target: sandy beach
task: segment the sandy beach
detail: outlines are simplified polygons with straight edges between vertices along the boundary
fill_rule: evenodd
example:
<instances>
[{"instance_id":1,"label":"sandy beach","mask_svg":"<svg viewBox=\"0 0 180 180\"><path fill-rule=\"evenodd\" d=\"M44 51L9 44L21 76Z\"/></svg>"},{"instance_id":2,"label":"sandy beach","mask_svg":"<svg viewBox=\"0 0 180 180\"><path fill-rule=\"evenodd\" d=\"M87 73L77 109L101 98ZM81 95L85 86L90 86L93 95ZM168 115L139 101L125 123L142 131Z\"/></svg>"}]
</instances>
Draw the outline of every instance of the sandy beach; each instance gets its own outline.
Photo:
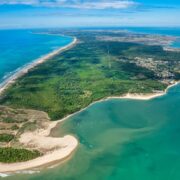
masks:
<instances>
[{"instance_id":1,"label":"sandy beach","mask_svg":"<svg viewBox=\"0 0 180 180\"><path fill-rule=\"evenodd\" d=\"M62 52L71 48L77 43L77 39L75 36L74 39L71 43L66 46L60 48L36 60L29 64L24 67L8 78L3 82L0 85L0 96L4 91L4 90L8 88L11 85L19 78L25 74L31 69L46 61L51 58L57 55L58 54L62 53Z\"/></svg>"},{"instance_id":2,"label":"sandy beach","mask_svg":"<svg viewBox=\"0 0 180 180\"><path fill-rule=\"evenodd\" d=\"M61 161L70 156L78 146L78 142L76 138L70 135L67 135L61 138L49 137L52 128L53 128L57 125L58 121L56 122L51 122L47 125L47 129L39 129L34 132L27 132L21 135L19 141L23 144L27 144L25 145L39 150L42 152L43 150L44 155L32 160L26 162L14 163L8 164L0 163L0 173L11 173L16 171L20 171L24 170L31 169L43 166L56 162Z\"/></svg>"},{"instance_id":3,"label":"sandy beach","mask_svg":"<svg viewBox=\"0 0 180 180\"><path fill-rule=\"evenodd\" d=\"M158 97L165 95L167 93L168 89L172 87L177 85L179 82L175 81L177 82L175 82L167 87L165 90L166 91L156 93L140 94L135 94L127 93L126 95L122 96L113 96L106 98L106 100L111 99L127 99L142 100L148 100Z\"/></svg>"},{"instance_id":4,"label":"sandy beach","mask_svg":"<svg viewBox=\"0 0 180 180\"><path fill-rule=\"evenodd\" d=\"M75 113L61 119L53 122L49 120L44 122L43 123L43 128L30 132L26 132L21 135L19 139L19 142L30 149L37 149L41 152L43 152L43 156L41 156L35 159L29 161L17 163L12 163L8 164L4 163L0 163L0 176L5 176L9 174L21 171L28 170L34 170L34 168L39 169L38 170L43 168L47 166L50 166L55 164L60 163L64 160L70 157L71 155L76 149L78 145L78 140L74 137L71 135L67 135L63 137L51 137L51 131L60 123L64 121L78 112Z\"/></svg>"}]
</instances>

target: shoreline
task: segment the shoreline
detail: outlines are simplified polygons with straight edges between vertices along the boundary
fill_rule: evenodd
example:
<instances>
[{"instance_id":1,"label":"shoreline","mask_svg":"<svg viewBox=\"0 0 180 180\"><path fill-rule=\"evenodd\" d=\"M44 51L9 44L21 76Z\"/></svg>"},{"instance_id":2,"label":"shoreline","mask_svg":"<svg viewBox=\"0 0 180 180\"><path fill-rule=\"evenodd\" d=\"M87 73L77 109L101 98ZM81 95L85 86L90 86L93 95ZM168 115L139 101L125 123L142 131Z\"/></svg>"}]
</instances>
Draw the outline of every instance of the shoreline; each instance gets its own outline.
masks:
<instances>
[{"instance_id":1,"label":"shoreline","mask_svg":"<svg viewBox=\"0 0 180 180\"><path fill-rule=\"evenodd\" d=\"M58 138L56 137L51 137L50 135L53 129L57 127L60 123L81 112L85 110L93 105L97 103L103 102L112 99L122 99L143 100L148 100L159 97L165 95L170 88L179 84L179 82L175 82L175 83L168 86L165 91L161 93L143 94L127 94L123 96L114 96L101 99L102 100L95 101L86 107L80 110L61 119L53 122L49 122L48 127L45 129L40 129L35 132L28 132L24 134L20 137L20 142L24 144L28 143L33 140L34 141L38 141L42 147L46 144L48 146L59 143L61 147L59 149L57 148L42 156L32 160L24 162L14 163L10 164L0 163L0 174L3 175L10 175L20 171L31 170L37 170L39 167L38 171L46 167L50 167L48 165L57 165L64 161L71 156L78 146L78 141L75 137L71 135L67 135L63 137Z\"/></svg>"},{"instance_id":2,"label":"shoreline","mask_svg":"<svg viewBox=\"0 0 180 180\"><path fill-rule=\"evenodd\" d=\"M71 114L70 114L59 120L55 120L57 121L53 122L57 124L55 126L51 128L50 133L51 135L52 130L58 126L58 124L59 124L80 113L84 111L95 104L98 103L104 102L109 100L116 99L123 100L121 99L134 100L139 100L146 101L156 98L166 95L169 89L179 84L180 82L180 81L175 81L175 82L167 87L164 91L165 92L158 93L142 94L133 94L127 93L126 95L118 96L110 96L93 102L88 105L87 107L83 108L80 110Z\"/></svg>"},{"instance_id":3,"label":"shoreline","mask_svg":"<svg viewBox=\"0 0 180 180\"><path fill-rule=\"evenodd\" d=\"M172 84L168 85L168 87L162 92L155 93L139 94L138 93L136 94L127 93L126 95L122 96L113 96L105 98L105 100L114 99L124 99L139 100L149 100L159 97L166 95L168 90L172 87L176 86L179 82L180 81L176 81Z\"/></svg>"},{"instance_id":4,"label":"shoreline","mask_svg":"<svg viewBox=\"0 0 180 180\"><path fill-rule=\"evenodd\" d=\"M44 155L32 160L24 162L7 164L3 163L0 163L0 173L14 173L18 171L22 171L30 169L31 170L35 168L42 168L48 166L49 164L53 164L59 162L59 163L70 157L76 149L78 145L78 140L74 136L68 135L61 137L51 137L50 135L52 130L60 123L81 112L85 110L91 106L97 103L106 101L112 99L121 99L144 100L148 100L162 96L167 93L168 89L178 84L180 82L175 82L167 87L163 92L154 93L146 94L134 94L128 93L124 95L120 96L112 96L101 99L93 102L86 107L61 119L54 122L49 122L47 129L38 129L37 131L24 133L20 138L20 142L23 144L29 144L32 140L38 147L43 148L50 145L47 149L47 153ZM52 52L48 54L43 57L38 59L22 68L13 75L5 80L4 82L0 84L0 95L19 78L26 74L31 69L35 67L53 57L73 47L77 43L77 39L75 36L74 39L71 43ZM49 147L51 149L52 145L52 150L48 150ZM59 147L55 146L59 144Z\"/></svg>"},{"instance_id":5,"label":"shoreline","mask_svg":"<svg viewBox=\"0 0 180 180\"><path fill-rule=\"evenodd\" d=\"M30 170L40 170L40 169L49 165L53 165L58 162L59 163L64 161L71 156L78 146L78 141L75 137L71 135L67 135L63 137L51 137L50 134L52 129L56 126L58 122L49 122L48 127L47 129L39 129L34 132L27 132L21 135L20 138L20 143L24 144L28 144L30 146L37 146L39 148L43 149L48 152L43 155L39 157L25 162L11 163L0 163L0 174L3 175L10 175L17 172L21 171Z\"/></svg>"},{"instance_id":6,"label":"shoreline","mask_svg":"<svg viewBox=\"0 0 180 180\"><path fill-rule=\"evenodd\" d=\"M51 131L59 122L57 121L55 122L49 122L48 127L45 129L38 129L37 131L33 132L28 132L24 134L20 137L20 142L23 144L29 144L32 142L40 148L43 149L43 148L47 148L47 153L44 154L44 155L32 160L24 162L12 163L8 164L4 163L0 163L0 176L6 175L5 173L9 174L14 173L20 171L29 170L40 167L44 167L49 164L51 164L55 162L61 162L67 158L72 155L72 154L76 149L78 145L78 140L74 137L70 135L67 135L63 137L51 137L50 135ZM0 84L0 96L2 95L4 91L8 89L14 82L15 84L16 80L26 74L30 70L42 63L59 54L73 47L77 42L77 38L73 36L73 41L69 44L56 50L55 50L48 54L26 65L12 75Z\"/></svg>"},{"instance_id":7,"label":"shoreline","mask_svg":"<svg viewBox=\"0 0 180 180\"><path fill-rule=\"evenodd\" d=\"M127 93L126 95L118 96L110 96L93 102L88 105L87 107L83 108L80 110L74 113L70 114L59 120L55 121L56 125L50 130L53 131L53 129L57 127L59 123L61 123L77 114L82 112L88 108L94 105L94 104L103 102L113 99L117 99L122 100L120 99L135 100L139 100L146 101L156 98L166 95L168 90L173 87L179 84L180 82L180 81L175 81L175 82L167 87L164 91L165 92L159 93L142 94L133 94ZM51 132L50 133L51 135Z\"/></svg>"},{"instance_id":8,"label":"shoreline","mask_svg":"<svg viewBox=\"0 0 180 180\"><path fill-rule=\"evenodd\" d=\"M32 69L53 57L65 51L70 49L71 48L75 45L76 45L77 41L77 38L75 37L73 37L73 41L69 44L58 49L53 51L46 55L44 55L44 56L37 59L21 68L20 70L16 72L8 78L1 83L0 84L0 95L2 95L4 91L14 83L15 83L17 79L28 73L28 71Z\"/></svg>"}]
</instances>

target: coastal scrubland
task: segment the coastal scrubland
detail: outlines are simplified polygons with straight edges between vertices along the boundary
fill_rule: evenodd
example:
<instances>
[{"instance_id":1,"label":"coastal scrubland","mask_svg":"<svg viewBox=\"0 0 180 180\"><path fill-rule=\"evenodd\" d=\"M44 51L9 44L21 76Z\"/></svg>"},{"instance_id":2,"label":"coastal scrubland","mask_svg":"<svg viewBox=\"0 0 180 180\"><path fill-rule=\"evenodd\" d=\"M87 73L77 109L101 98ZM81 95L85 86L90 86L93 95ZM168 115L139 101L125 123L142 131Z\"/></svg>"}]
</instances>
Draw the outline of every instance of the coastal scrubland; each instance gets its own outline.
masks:
<instances>
[{"instance_id":1,"label":"coastal scrubland","mask_svg":"<svg viewBox=\"0 0 180 180\"><path fill-rule=\"evenodd\" d=\"M92 102L111 96L120 96L129 93L150 93L162 91L168 86L170 81L179 79L179 69L178 71L180 52L165 51L161 45L153 45L131 42L123 42L107 40L99 37L110 36L128 36L127 33L117 32L115 33L110 31L106 32L102 31L78 31L70 32L66 31L65 34L77 37L78 41L77 45L71 49L58 55L35 68L31 70L24 76L18 79L15 84L6 90L0 101L1 104L15 108L30 108L44 111L48 113L52 120L57 120L88 106ZM144 65L142 61L148 59L149 59L150 63L149 67ZM160 74L157 70L157 66L161 69ZM51 33L57 34L61 32L52 32Z\"/></svg>"},{"instance_id":2,"label":"coastal scrubland","mask_svg":"<svg viewBox=\"0 0 180 180\"><path fill-rule=\"evenodd\" d=\"M51 129L55 127L58 122L51 122L49 117L48 117L47 113L40 111L24 109L15 109L5 106L0 106L0 172L10 172L14 171L27 169L44 165L44 164L66 158L76 147L78 143L76 139L72 136L58 137L51 137L50 135ZM19 162L25 162L23 163L16 164ZM26 165L26 160L28 162Z\"/></svg>"},{"instance_id":3,"label":"coastal scrubland","mask_svg":"<svg viewBox=\"0 0 180 180\"><path fill-rule=\"evenodd\" d=\"M7 163L23 162L26 161L36 158L40 156L40 153L36 150L32 151L25 149L18 149L10 147L6 147L4 148L0 148L0 162Z\"/></svg>"},{"instance_id":4,"label":"coastal scrubland","mask_svg":"<svg viewBox=\"0 0 180 180\"><path fill-rule=\"evenodd\" d=\"M19 143L18 139L22 133L26 132L26 131L35 129L38 127L36 119L36 116L34 120L32 113L28 111L24 110L17 110L9 108L4 106L0 106L0 162L9 163L19 162L23 161L27 161L31 159L35 158L41 155L41 153L40 152L36 150L32 150L26 147Z\"/></svg>"},{"instance_id":5,"label":"coastal scrubland","mask_svg":"<svg viewBox=\"0 0 180 180\"><path fill-rule=\"evenodd\" d=\"M14 135L10 134L2 133L4 134L0 134L0 142L10 142L13 138L14 140Z\"/></svg>"}]
</instances>

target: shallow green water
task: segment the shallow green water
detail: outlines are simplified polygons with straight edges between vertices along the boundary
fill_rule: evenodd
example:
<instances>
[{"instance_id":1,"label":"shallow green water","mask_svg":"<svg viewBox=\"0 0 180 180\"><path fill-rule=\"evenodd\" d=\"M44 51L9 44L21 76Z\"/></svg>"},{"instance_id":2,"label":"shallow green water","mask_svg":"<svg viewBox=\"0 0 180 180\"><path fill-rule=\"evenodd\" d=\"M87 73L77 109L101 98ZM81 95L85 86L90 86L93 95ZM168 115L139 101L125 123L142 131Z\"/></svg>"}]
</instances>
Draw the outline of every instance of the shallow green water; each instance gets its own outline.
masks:
<instances>
[{"instance_id":1,"label":"shallow green water","mask_svg":"<svg viewBox=\"0 0 180 180\"><path fill-rule=\"evenodd\" d=\"M9 179L26 179L37 180L41 179L80 180L163 180L180 180L180 94L180 85L179 85L169 90L167 95L148 101L126 100L109 100L105 102L98 103L93 105L86 110L76 115L63 123L59 129L58 134L63 135L68 133L73 134L78 138L80 143L78 149L70 160L55 168L51 169L47 169L39 173L28 175L17 175L6 178Z\"/></svg>"}]
</instances>

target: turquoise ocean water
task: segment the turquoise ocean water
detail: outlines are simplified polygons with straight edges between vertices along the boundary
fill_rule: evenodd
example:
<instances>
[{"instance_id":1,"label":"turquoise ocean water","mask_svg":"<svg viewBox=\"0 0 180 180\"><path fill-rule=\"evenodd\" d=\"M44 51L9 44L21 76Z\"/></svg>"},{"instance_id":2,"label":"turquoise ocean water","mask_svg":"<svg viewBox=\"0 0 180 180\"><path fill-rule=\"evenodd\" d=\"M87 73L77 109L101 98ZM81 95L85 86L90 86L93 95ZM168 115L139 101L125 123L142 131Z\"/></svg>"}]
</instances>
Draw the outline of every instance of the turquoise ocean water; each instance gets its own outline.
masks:
<instances>
[{"instance_id":1,"label":"turquoise ocean water","mask_svg":"<svg viewBox=\"0 0 180 180\"><path fill-rule=\"evenodd\" d=\"M23 66L42 56L47 54L54 50L58 49L60 47L64 46L68 44L72 41L71 37L58 36L54 36L42 34L36 34L31 32L33 31L29 30L0 30L0 82L1 82L17 70Z\"/></svg>"},{"instance_id":2,"label":"turquoise ocean water","mask_svg":"<svg viewBox=\"0 0 180 180\"><path fill-rule=\"evenodd\" d=\"M97 103L91 106L84 111L75 115L62 123L56 131L56 135L60 135L71 134L77 137L79 141L79 145L76 151L73 155L71 159L52 169L45 169L40 172L32 174L24 173L26 174L16 174L4 179L17 180L21 179L26 180L37 180L41 179L46 180L180 180L180 104L180 84L170 89L166 95L148 101L132 100L124 99L122 100L114 99L103 102Z\"/></svg>"}]
</instances>

